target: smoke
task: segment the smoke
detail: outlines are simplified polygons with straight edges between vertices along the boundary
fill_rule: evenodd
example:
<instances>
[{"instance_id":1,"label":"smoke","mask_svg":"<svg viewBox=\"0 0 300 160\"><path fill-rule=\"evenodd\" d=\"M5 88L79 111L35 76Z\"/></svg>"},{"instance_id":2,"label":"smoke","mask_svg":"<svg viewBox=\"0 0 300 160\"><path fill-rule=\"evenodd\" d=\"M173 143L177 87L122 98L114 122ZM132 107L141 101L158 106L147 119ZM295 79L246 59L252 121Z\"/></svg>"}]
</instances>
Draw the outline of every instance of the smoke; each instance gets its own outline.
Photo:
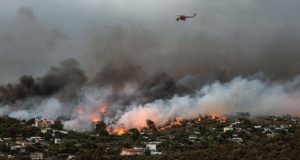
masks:
<instances>
[{"instance_id":1,"label":"smoke","mask_svg":"<svg viewBox=\"0 0 300 160\"><path fill-rule=\"evenodd\" d=\"M228 82L222 83L218 81L202 86L192 94L188 94L180 96L176 94L169 98L162 99L158 98L153 101L149 101L145 103L141 103L139 98L142 94L137 86L133 84L128 84L121 90L115 90L111 87L103 87L87 86L83 87L76 101L61 101L57 98L45 99L27 109L23 109L17 108L13 111L11 106L1 106L1 115L8 115L15 118L26 119L41 117L54 120L60 117L65 117L64 122L64 128L69 130L84 131L89 131L93 129L92 123L101 120L112 127L118 127L117 125L123 124L125 128L140 128L146 126L146 119L152 119L156 124L161 125L175 118L187 119L196 118L200 115L211 114L233 114L239 112L248 112L252 115L280 115L284 114L299 115L300 111L299 101L300 97L300 76L288 81L278 81L262 80L252 77L247 78L237 77Z\"/></svg>"},{"instance_id":2,"label":"smoke","mask_svg":"<svg viewBox=\"0 0 300 160\"><path fill-rule=\"evenodd\" d=\"M17 9L16 14L12 22L3 27L0 32L0 66L1 68L0 73L7 75L1 78L0 82L14 81L16 79L16 75L25 74L40 73L44 73L46 69L50 67L49 64L53 63L53 59L57 62L60 59L52 58L60 52L64 52L65 48L67 45L67 35L58 28L46 26L40 22L37 16L35 16L33 9L29 7L22 6Z\"/></svg>"},{"instance_id":3,"label":"smoke","mask_svg":"<svg viewBox=\"0 0 300 160\"><path fill-rule=\"evenodd\" d=\"M50 96L54 94L59 94L61 98L66 99L72 98L76 97L76 94L81 87L86 81L87 79L83 71L80 67L79 63L74 59L70 59L60 62L59 67L53 67L49 70L45 76L34 79L32 76L22 76L17 84L9 84L0 86L0 102L7 103L11 103L34 96Z\"/></svg>"},{"instance_id":4,"label":"smoke","mask_svg":"<svg viewBox=\"0 0 300 160\"><path fill-rule=\"evenodd\" d=\"M56 0L40 3L35 0L23 1L1 1L0 9L1 30L0 35L0 83L0 116L8 115L15 118L26 119L40 117L52 120L63 119L65 129L87 131L92 129L91 121L103 120L108 125L124 124L127 128L144 126L148 118L161 125L174 117L190 118L203 114L215 112L222 114L247 111L252 114L299 114L298 106L300 61L299 47L300 37L300 23L298 19L300 2L292 0L269 0L265 1L249 0L238 1L232 0L224 1L196 0L187 1L175 0L167 0L163 2L156 0L149 0L136 2L131 0L105 0L101 1L89 0L75 2ZM182 23L175 20L177 14L192 14L198 13L196 17Z\"/></svg>"},{"instance_id":5,"label":"smoke","mask_svg":"<svg viewBox=\"0 0 300 160\"><path fill-rule=\"evenodd\" d=\"M168 0L163 2L156 0L141 2L135 2L131 0L119 1L97 1L93 0L73 2L67 1L62 2L56 0L45 3L40 3L33 0L26 2L12 0L2 2L6 7L1 8L2 29L0 33L0 73L5 75L0 82L14 82L23 73L35 76L43 75L46 70L61 60L73 57L79 61L89 78L95 77L95 81L104 81L98 83L107 83L114 77L120 81L132 80L136 78L142 81L160 72L164 72L173 78L177 79L189 74L192 75L196 74L202 77L214 77L214 80L228 81L237 76L248 76L259 72L263 72L272 79L287 79L296 76L299 72L299 49L300 33L298 17L300 2L292 0L285 1L275 0L260 1L254 0L245 0L237 2L232 0L226 2L204 0L187 2L179 0L172 1ZM193 14L195 11L199 15L185 23L177 23L174 16L178 14ZM123 73L116 75L110 75L108 79L103 79L103 75L108 68ZM55 6L56 11L52 10L50 6ZM113 82L117 85L125 82Z\"/></svg>"},{"instance_id":6,"label":"smoke","mask_svg":"<svg viewBox=\"0 0 300 160\"><path fill-rule=\"evenodd\" d=\"M233 114L237 112L248 112L254 115L280 115L284 114L299 115L300 111L299 101L300 95L300 87L299 89L300 78L298 77L291 81L281 82L277 82L263 81L255 79L250 79L237 77L227 83L214 82L213 84L207 85L198 90L195 95L178 96L176 95L170 99L162 100L157 100L151 103L135 106L128 106L129 109L119 118L118 123L123 124L128 128L138 128L142 126L146 126L146 120L149 119L154 120L159 126L177 117L183 119L197 118L201 113L202 115L209 114Z\"/></svg>"}]
</instances>

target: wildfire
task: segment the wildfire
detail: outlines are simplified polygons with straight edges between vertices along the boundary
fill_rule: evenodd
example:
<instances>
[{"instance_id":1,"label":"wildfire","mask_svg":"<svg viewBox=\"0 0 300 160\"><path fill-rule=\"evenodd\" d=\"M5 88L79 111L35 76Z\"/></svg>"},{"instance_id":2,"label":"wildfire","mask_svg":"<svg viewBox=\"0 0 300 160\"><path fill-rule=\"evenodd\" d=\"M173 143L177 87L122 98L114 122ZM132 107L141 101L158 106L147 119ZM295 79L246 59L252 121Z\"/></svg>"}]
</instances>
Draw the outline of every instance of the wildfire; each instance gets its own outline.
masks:
<instances>
[{"instance_id":1,"label":"wildfire","mask_svg":"<svg viewBox=\"0 0 300 160\"><path fill-rule=\"evenodd\" d=\"M215 113L211 114L211 119L216 120L222 123L225 123L227 119L225 116L219 115L218 113Z\"/></svg>"},{"instance_id":2,"label":"wildfire","mask_svg":"<svg viewBox=\"0 0 300 160\"><path fill-rule=\"evenodd\" d=\"M107 112L108 108L109 105L107 101L103 101L105 102L101 102L100 105L84 106L78 106L75 110L75 111L80 117L92 122L95 122L100 121L103 114Z\"/></svg>"},{"instance_id":3,"label":"wildfire","mask_svg":"<svg viewBox=\"0 0 300 160\"><path fill-rule=\"evenodd\" d=\"M125 129L123 128L118 128L115 132L115 134L119 136L125 134Z\"/></svg>"},{"instance_id":4,"label":"wildfire","mask_svg":"<svg viewBox=\"0 0 300 160\"><path fill-rule=\"evenodd\" d=\"M218 114L216 113L212 113L211 116L212 119L217 119L218 118Z\"/></svg>"},{"instance_id":5,"label":"wildfire","mask_svg":"<svg viewBox=\"0 0 300 160\"><path fill-rule=\"evenodd\" d=\"M225 123L227 120L227 118L225 117L221 117L220 120L221 123Z\"/></svg>"},{"instance_id":6,"label":"wildfire","mask_svg":"<svg viewBox=\"0 0 300 160\"><path fill-rule=\"evenodd\" d=\"M176 117L175 120L175 124L178 125L182 125L182 120L180 118Z\"/></svg>"},{"instance_id":7,"label":"wildfire","mask_svg":"<svg viewBox=\"0 0 300 160\"><path fill-rule=\"evenodd\" d=\"M203 121L202 120L202 118L200 117L196 120L199 122Z\"/></svg>"},{"instance_id":8,"label":"wildfire","mask_svg":"<svg viewBox=\"0 0 300 160\"><path fill-rule=\"evenodd\" d=\"M168 130L167 129L176 127L177 126L181 126L182 124L182 119L181 119L178 117L177 117L174 119L175 120L166 124L160 128L158 129L162 131L164 130Z\"/></svg>"}]
</instances>

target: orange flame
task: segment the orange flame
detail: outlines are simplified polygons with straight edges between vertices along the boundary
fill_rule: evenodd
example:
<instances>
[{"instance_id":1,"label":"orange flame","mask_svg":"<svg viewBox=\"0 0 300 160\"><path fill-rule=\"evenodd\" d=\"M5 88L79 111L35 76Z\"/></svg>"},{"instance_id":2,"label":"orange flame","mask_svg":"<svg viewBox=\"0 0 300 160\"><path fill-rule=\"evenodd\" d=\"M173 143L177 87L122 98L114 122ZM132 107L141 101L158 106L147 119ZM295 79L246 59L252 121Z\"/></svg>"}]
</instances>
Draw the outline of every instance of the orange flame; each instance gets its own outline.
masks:
<instances>
[{"instance_id":1,"label":"orange flame","mask_svg":"<svg viewBox=\"0 0 300 160\"><path fill-rule=\"evenodd\" d=\"M123 128L118 128L115 132L115 134L119 136L125 134L125 129Z\"/></svg>"},{"instance_id":2,"label":"orange flame","mask_svg":"<svg viewBox=\"0 0 300 160\"><path fill-rule=\"evenodd\" d=\"M178 125L182 125L182 120L180 118L176 117L175 120L175 124Z\"/></svg>"}]
</instances>

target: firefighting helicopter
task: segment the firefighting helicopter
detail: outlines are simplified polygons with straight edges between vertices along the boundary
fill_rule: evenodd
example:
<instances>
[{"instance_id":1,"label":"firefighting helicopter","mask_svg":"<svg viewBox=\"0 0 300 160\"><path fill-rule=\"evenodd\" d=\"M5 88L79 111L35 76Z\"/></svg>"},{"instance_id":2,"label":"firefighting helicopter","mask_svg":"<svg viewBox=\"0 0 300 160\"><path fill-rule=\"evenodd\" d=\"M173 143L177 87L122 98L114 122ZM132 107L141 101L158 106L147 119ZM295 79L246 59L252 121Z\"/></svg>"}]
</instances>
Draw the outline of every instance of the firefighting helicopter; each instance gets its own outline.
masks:
<instances>
[{"instance_id":1,"label":"firefighting helicopter","mask_svg":"<svg viewBox=\"0 0 300 160\"><path fill-rule=\"evenodd\" d=\"M185 20L189 18L193 18L198 14L195 13L191 16L179 15L175 15L177 16L176 21L181 21L179 20L183 21L187 21Z\"/></svg>"}]
</instances>

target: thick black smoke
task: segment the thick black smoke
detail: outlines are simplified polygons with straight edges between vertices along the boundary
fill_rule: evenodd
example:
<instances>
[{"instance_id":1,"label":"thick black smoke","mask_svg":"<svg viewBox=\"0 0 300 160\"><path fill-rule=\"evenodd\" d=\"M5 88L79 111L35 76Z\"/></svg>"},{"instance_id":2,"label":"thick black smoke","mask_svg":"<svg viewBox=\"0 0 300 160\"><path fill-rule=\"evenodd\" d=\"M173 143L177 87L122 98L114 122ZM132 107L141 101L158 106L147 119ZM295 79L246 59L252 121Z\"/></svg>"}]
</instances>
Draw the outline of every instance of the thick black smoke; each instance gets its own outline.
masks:
<instances>
[{"instance_id":1,"label":"thick black smoke","mask_svg":"<svg viewBox=\"0 0 300 160\"><path fill-rule=\"evenodd\" d=\"M13 103L19 100L23 100L29 97L39 96L44 97L48 97L60 92L61 96L65 98L70 98L75 96L78 91L87 80L83 70L80 67L79 63L74 59L69 59L61 62L58 67L53 67L48 71L46 75L42 77L34 78L31 76L25 75L19 78L19 83L15 84L9 84L0 86L0 103Z\"/></svg>"}]
</instances>

